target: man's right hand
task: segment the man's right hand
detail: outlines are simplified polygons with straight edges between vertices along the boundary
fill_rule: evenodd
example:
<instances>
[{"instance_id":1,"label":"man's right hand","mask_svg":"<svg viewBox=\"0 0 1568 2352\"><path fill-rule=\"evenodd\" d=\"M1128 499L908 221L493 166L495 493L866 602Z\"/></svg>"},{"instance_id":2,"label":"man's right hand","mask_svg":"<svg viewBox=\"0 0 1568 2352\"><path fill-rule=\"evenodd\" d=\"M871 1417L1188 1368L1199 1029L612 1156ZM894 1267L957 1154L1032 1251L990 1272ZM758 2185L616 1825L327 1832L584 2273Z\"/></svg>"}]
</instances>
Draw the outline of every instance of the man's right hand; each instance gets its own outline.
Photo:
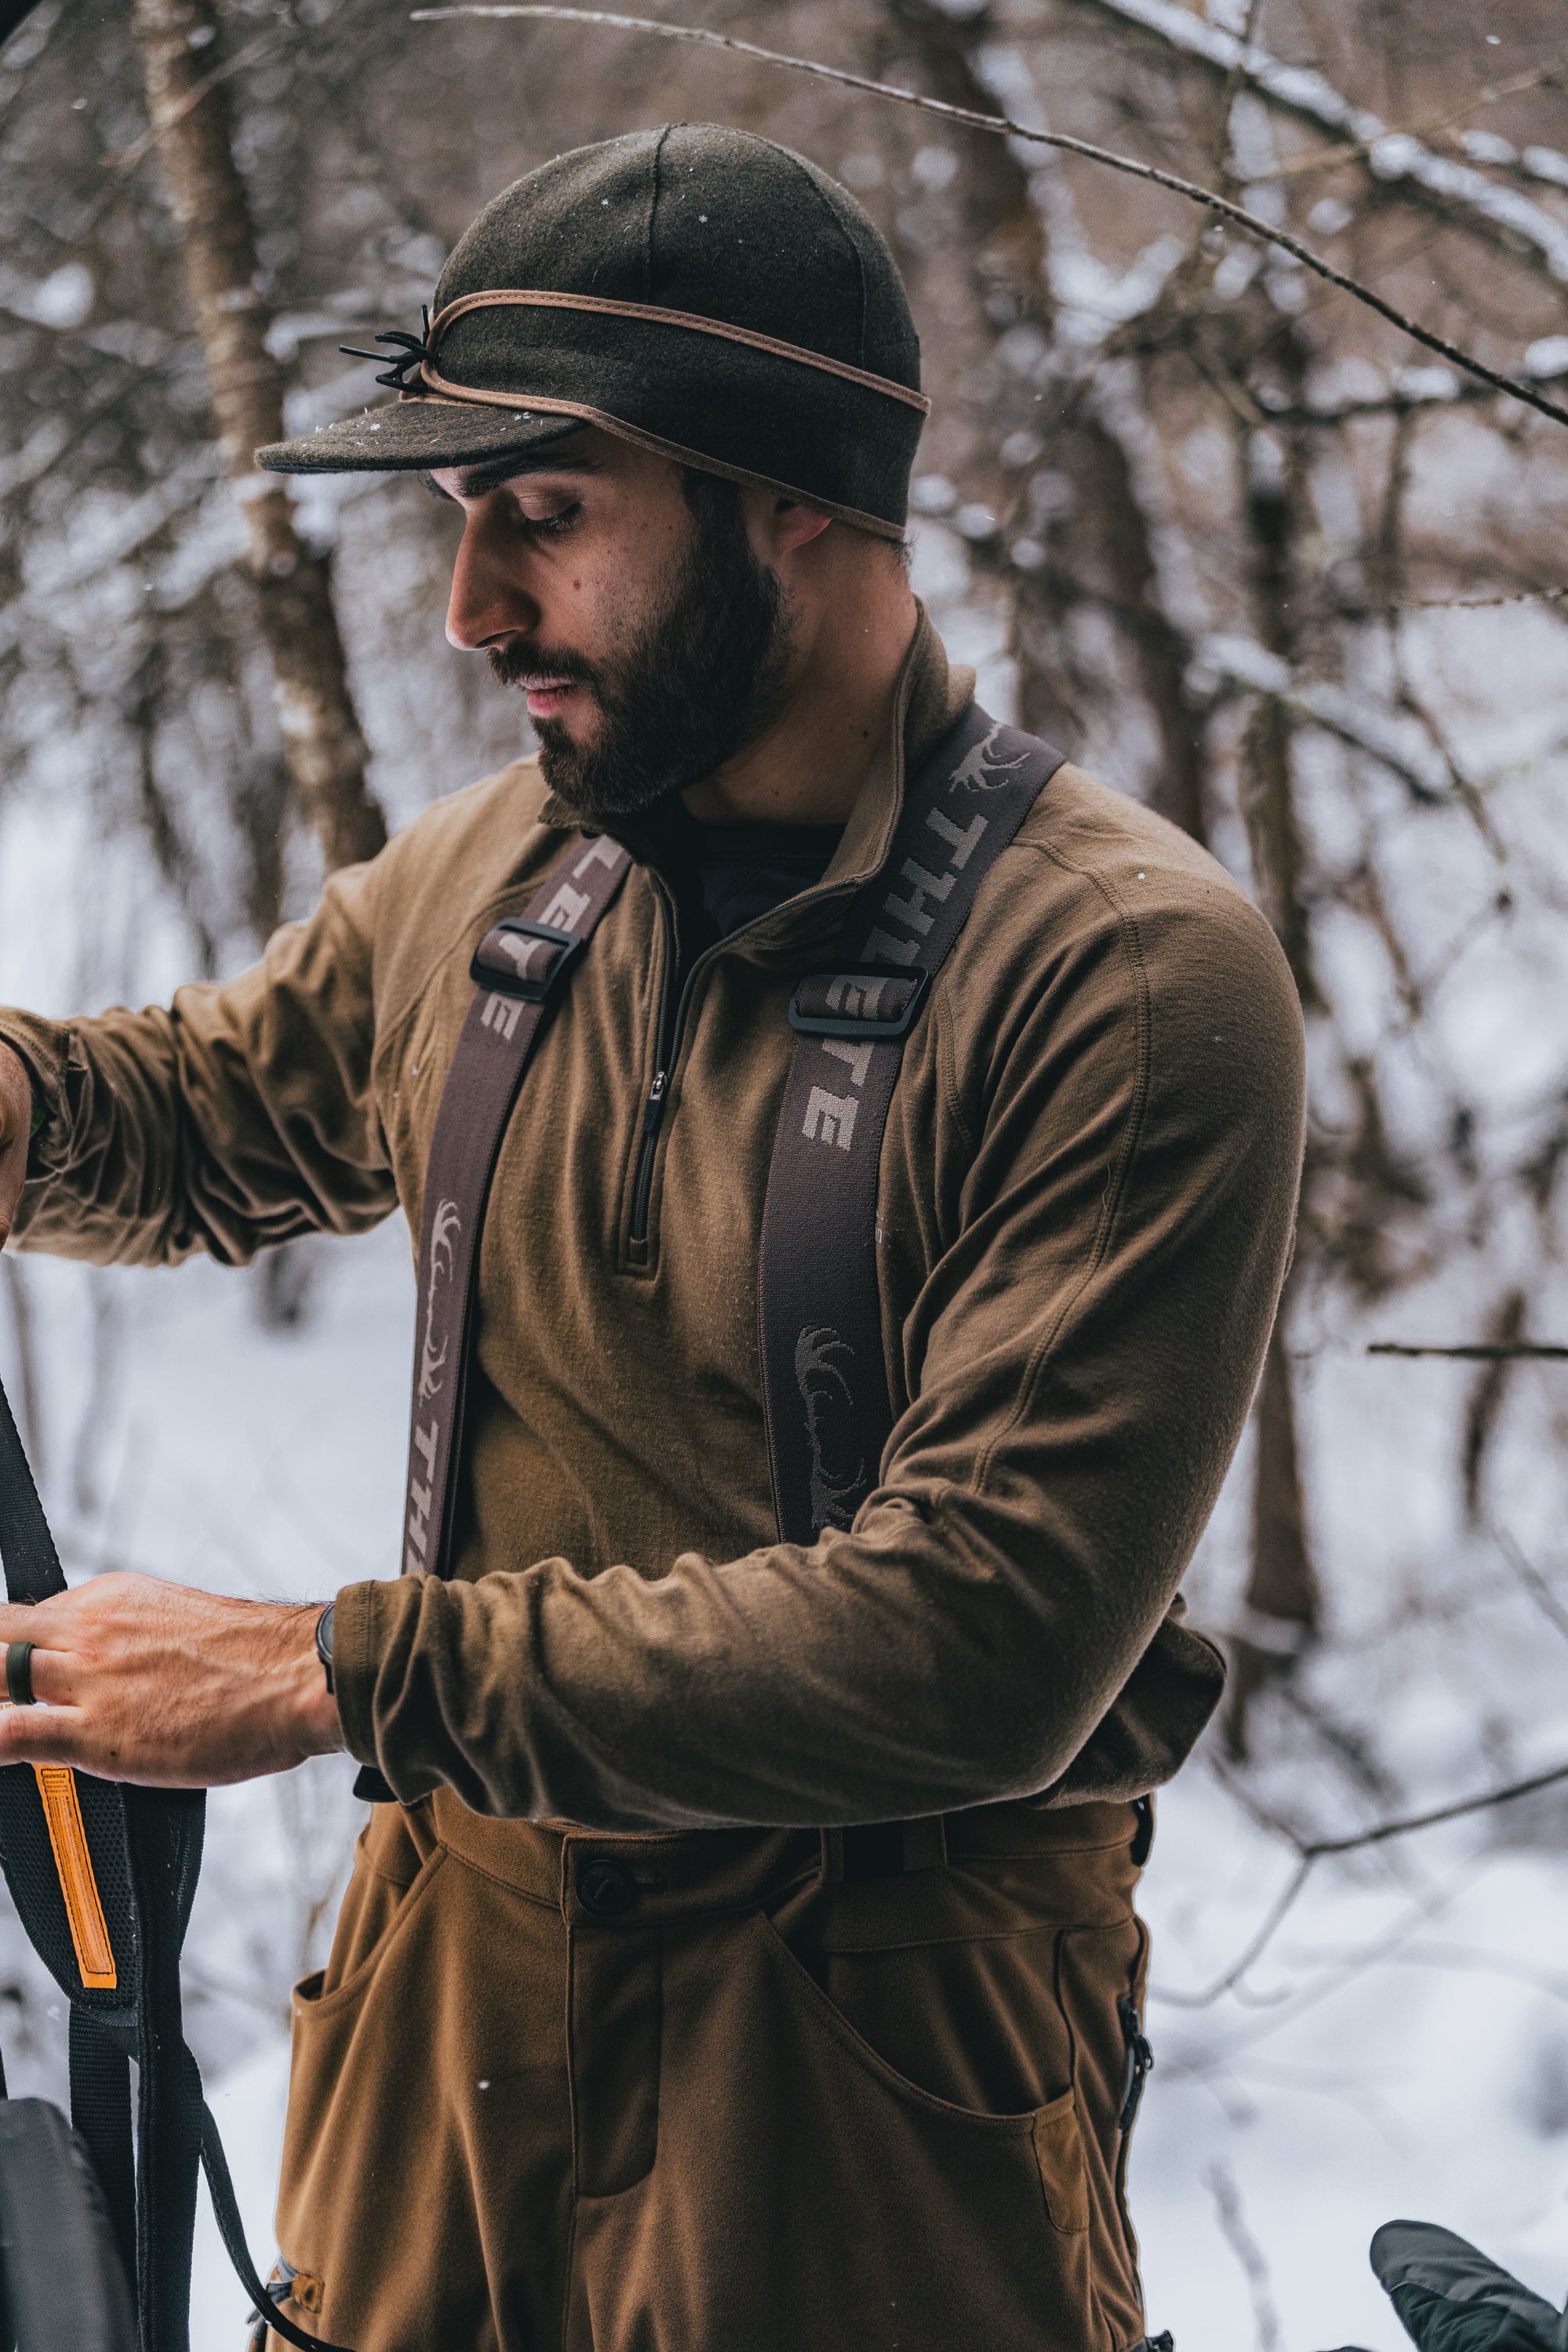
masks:
<instances>
[{"instance_id":1,"label":"man's right hand","mask_svg":"<svg viewBox=\"0 0 1568 2352\"><path fill-rule=\"evenodd\" d=\"M26 1065L12 1048L0 1043L0 1245L8 1238L25 1179L30 1139L33 1101L31 1078Z\"/></svg>"}]
</instances>

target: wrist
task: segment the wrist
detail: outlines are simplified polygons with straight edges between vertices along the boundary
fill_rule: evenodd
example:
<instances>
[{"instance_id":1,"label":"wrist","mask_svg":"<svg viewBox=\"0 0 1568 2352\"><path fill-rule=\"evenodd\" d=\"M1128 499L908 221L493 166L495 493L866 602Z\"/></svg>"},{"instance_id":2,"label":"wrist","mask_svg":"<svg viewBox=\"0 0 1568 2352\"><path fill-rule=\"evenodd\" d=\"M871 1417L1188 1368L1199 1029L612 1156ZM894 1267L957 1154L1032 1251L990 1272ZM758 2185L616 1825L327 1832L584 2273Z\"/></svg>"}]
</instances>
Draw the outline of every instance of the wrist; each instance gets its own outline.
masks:
<instances>
[{"instance_id":1,"label":"wrist","mask_svg":"<svg viewBox=\"0 0 1568 2352\"><path fill-rule=\"evenodd\" d=\"M299 1664L296 1711L302 1752L308 1755L341 1751L344 1741L330 1664L331 1604L327 1608L300 1611L302 1638Z\"/></svg>"}]
</instances>

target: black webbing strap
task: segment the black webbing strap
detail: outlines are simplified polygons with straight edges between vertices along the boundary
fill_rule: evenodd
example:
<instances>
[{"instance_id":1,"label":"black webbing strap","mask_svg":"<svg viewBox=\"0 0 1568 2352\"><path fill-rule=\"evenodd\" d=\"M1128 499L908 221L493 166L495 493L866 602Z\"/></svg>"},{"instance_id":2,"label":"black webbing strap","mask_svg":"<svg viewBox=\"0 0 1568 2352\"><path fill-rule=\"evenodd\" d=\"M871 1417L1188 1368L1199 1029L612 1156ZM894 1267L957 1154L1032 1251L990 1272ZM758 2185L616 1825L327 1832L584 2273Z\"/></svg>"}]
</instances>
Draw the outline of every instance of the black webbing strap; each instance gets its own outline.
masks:
<instances>
[{"instance_id":1,"label":"black webbing strap","mask_svg":"<svg viewBox=\"0 0 1568 2352\"><path fill-rule=\"evenodd\" d=\"M205 1813L203 1792L119 1785L58 1766L0 1767L0 1860L22 1927L68 2001L72 2122L94 2168L119 2255L134 2289L141 2352L186 2352L198 2159L205 2164L221 2232L244 2285L266 2309L273 2331L301 2352L336 2352L273 2311L250 2263L221 2148L183 2032L179 1962L200 1865ZM0 1384L0 1549L10 1601L33 1604L65 1590L65 1580L4 1387ZM138 2068L133 2123L130 2067Z\"/></svg>"},{"instance_id":2,"label":"black webbing strap","mask_svg":"<svg viewBox=\"0 0 1568 2352\"><path fill-rule=\"evenodd\" d=\"M483 1222L491 1179L515 1100L547 1012L617 893L631 862L628 852L604 835L580 841L552 870L521 919L504 919L481 940L470 967L476 988L444 1087L426 1168L417 1278L418 1307L405 1528L404 1572L449 1574L452 1517L470 1349L470 1329Z\"/></svg>"},{"instance_id":3,"label":"black webbing strap","mask_svg":"<svg viewBox=\"0 0 1568 2352\"><path fill-rule=\"evenodd\" d=\"M138 2274L136 2196L130 2059L93 2016L72 2003L68 2013L71 2124L86 2147L103 2197L105 2209L128 2281Z\"/></svg>"},{"instance_id":4,"label":"black webbing strap","mask_svg":"<svg viewBox=\"0 0 1568 2352\"><path fill-rule=\"evenodd\" d=\"M800 982L789 1012L797 1040L775 1137L763 1215L759 1277L759 1319L764 1413L779 1538L809 1546L826 1527L847 1528L875 1483L892 1421L883 1349L878 1265L877 1201L881 1145L907 1035L992 864L1011 841L1063 756L1036 739L997 722L973 704L908 786L892 845L880 871L854 898L840 938L839 962Z\"/></svg>"}]
</instances>

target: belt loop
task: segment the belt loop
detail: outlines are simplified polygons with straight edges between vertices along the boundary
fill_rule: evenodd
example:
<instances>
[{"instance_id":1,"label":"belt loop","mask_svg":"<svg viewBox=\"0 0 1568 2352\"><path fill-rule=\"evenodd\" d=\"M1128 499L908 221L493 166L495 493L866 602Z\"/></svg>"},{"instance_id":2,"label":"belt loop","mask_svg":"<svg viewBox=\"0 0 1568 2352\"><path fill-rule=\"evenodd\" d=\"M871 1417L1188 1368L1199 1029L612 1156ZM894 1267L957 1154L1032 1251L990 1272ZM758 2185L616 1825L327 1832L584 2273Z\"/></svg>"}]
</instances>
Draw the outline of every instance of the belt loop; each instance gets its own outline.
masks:
<instances>
[{"instance_id":1,"label":"belt loop","mask_svg":"<svg viewBox=\"0 0 1568 2352\"><path fill-rule=\"evenodd\" d=\"M845 1874L844 1833L841 1828L823 1828L820 1832L821 1851L820 1868L821 1882L826 1885L844 1883Z\"/></svg>"},{"instance_id":2,"label":"belt loop","mask_svg":"<svg viewBox=\"0 0 1568 2352\"><path fill-rule=\"evenodd\" d=\"M906 1822L903 1825L903 1873L908 1874L944 1867L948 1860L945 1817L937 1815Z\"/></svg>"}]
</instances>

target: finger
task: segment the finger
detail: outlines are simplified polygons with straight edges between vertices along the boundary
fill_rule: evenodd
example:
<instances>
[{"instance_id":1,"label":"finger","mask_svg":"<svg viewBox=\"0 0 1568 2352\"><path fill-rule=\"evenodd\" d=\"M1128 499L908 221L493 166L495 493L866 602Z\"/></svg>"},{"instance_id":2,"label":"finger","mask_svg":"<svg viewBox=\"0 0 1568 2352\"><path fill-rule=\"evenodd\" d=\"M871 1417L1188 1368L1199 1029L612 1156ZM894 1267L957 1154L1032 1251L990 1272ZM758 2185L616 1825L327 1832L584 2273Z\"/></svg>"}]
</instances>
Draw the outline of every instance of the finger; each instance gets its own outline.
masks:
<instances>
[{"instance_id":1,"label":"finger","mask_svg":"<svg viewBox=\"0 0 1568 2352\"><path fill-rule=\"evenodd\" d=\"M64 1629L82 1610L82 1592L92 1592L104 1580L95 1579L89 1585L52 1594L37 1602L0 1601L0 1643L21 1639L58 1643L63 1639Z\"/></svg>"},{"instance_id":2,"label":"finger","mask_svg":"<svg viewBox=\"0 0 1568 2352\"><path fill-rule=\"evenodd\" d=\"M49 1601L36 1603L0 1603L0 1646L25 1640L32 1642L40 1648L63 1639Z\"/></svg>"},{"instance_id":3,"label":"finger","mask_svg":"<svg viewBox=\"0 0 1568 2352\"><path fill-rule=\"evenodd\" d=\"M90 1728L87 1716L79 1708L49 1706L18 1707L7 1704L0 1709L0 1764L61 1762L93 1769L90 1747Z\"/></svg>"},{"instance_id":4,"label":"finger","mask_svg":"<svg viewBox=\"0 0 1568 2352\"><path fill-rule=\"evenodd\" d=\"M28 1677L35 1704L57 1707L75 1703L80 1692L72 1656L68 1652L47 1649L35 1643L28 1665ZM4 1673L0 1671L0 1699L7 1696ZM0 1668L4 1662L0 1654Z\"/></svg>"}]
</instances>

